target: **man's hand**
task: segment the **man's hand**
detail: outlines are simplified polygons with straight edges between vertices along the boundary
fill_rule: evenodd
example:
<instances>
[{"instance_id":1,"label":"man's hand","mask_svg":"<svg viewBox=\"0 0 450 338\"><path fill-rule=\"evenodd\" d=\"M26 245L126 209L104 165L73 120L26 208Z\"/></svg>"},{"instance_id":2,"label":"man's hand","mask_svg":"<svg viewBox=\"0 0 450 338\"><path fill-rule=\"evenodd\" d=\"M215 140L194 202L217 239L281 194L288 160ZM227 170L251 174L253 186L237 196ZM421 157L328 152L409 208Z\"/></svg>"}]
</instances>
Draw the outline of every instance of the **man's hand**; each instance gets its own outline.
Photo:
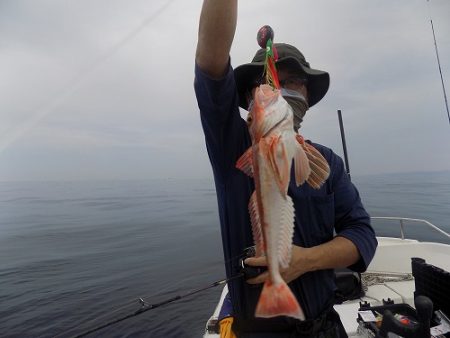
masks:
<instances>
[{"instance_id":1,"label":"man's hand","mask_svg":"<svg viewBox=\"0 0 450 338\"><path fill-rule=\"evenodd\" d=\"M291 259L289 267L285 269L280 269L280 273L283 279L288 283L293 280L297 278L309 270L307 270L306 253L307 249L299 246L293 245ZM252 266L267 266L267 260L265 256L261 257L253 257L245 259L245 264ZM268 271L267 271L254 278L247 280L248 284L256 284L263 283L267 279L269 275Z\"/></svg>"},{"instance_id":2,"label":"man's hand","mask_svg":"<svg viewBox=\"0 0 450 338\"><path fill-rule=\"evenodd\" d=\"M288 283L307 272L312 271L347 267L355 263L361 258L358 250L354 243L348 239L340 236L337 236L328 242L311 248L306 248L294 245L292 247L292 254L289 267L285 269L280 269L280 273L283 279ZM267 262L266 257L254 257L245 259L245 263L251 266L267 266ZM269 276L268 272L264 272L257 277L247 280L248 283L253 284L263 283Z\"/></svg>"}]
</instances>

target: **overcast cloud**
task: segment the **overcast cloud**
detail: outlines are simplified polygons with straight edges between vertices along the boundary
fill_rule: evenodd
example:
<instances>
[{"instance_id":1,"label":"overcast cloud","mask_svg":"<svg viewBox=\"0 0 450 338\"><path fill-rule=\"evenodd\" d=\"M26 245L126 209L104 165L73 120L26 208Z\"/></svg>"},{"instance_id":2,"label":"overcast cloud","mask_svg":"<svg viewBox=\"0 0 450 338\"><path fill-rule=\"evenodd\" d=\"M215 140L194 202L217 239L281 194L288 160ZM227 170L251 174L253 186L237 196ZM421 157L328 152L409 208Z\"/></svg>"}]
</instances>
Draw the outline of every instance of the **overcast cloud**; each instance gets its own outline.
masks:
<instances>
[{"instance_id":1,"label":"overcast cloud","mask_svg":"<svg viewBox=\"0 0 450 338\"><path fill-rule=\"evenodd\" d=\"M188 178L212 177L193 89L193 68L201 0L154 0L34 1L0 0L0 181L21 180L134 179L177 177ZM450 170L450 128L444 103L429 19L428 3L424 0L378 1L350 0L346 1L304 0L290 1L240 0L237 32L231 54L232 65L249 62L257 48L255 37L259 27L268 23L275 29L275 41L293 43L305 54L312 67L329 71L331 78L331 87L326 97L308 112L301 132L305 137L328 146L342 154L336 109L343 111L352 175L358 175L393 172ZM445 84L450 88L450 2L446 0L431 0L429 4L437 38Z\"/></svg>"}]
</instances>

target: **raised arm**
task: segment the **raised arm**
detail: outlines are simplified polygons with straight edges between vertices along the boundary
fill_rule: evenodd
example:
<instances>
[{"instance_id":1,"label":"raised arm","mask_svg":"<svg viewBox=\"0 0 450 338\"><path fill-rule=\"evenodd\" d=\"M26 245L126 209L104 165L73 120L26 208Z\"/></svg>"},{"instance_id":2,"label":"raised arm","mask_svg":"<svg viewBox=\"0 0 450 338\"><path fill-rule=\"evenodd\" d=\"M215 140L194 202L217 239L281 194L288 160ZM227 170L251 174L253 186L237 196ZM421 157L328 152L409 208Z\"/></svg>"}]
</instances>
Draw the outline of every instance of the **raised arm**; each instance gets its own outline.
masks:
<instances>
[{"instance_id":1,"label":"raised arm","mask_svg":"<svg viewBox=\"0 0 450 338\"><path fill-rule=\"evenodd\" d=\"M220 78L225 72L227 68L231 46L235 33L237 18L237 0L204 0L199 25L198 41L196 53L196 63L201 69L213 78Z\"/></svg>"}]
</instances>

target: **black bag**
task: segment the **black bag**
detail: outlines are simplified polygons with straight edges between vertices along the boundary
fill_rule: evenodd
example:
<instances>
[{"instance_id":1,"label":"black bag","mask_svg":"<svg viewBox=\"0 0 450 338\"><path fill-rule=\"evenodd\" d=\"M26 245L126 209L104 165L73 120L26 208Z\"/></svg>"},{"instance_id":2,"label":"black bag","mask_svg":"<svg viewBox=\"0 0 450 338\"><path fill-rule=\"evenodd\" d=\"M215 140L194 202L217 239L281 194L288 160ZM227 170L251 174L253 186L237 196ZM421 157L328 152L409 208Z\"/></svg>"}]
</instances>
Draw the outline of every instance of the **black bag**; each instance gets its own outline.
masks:
<instances>
[{"instance_id":1,"label":"black bag","mask_svg":"<svg viewBox=\"0 0 450 338\"><path fill-rule=\"evenodd\" d=\"M340 304L348 300L352 300L360 298L364 296L364 292L362 287L361 278L361 274L348 269L335 269L335 281L337 288L335 295L335 304Z\"/></svg>"}]
</instances>

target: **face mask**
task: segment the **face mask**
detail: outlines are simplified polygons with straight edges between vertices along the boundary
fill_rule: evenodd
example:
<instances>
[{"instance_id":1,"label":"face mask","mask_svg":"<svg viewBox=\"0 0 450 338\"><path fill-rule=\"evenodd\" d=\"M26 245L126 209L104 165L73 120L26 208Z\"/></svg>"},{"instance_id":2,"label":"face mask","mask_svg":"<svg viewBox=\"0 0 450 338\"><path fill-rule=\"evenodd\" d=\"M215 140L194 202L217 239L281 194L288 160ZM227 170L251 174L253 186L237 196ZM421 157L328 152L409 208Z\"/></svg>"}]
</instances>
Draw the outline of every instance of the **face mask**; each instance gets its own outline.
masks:
<instances>
[{"instance_id":1,"label":"face mask","mask_svg":"<svg viewBox=\"0 0 450 338\"><path fill-rule=\"evenodd\" d=\"M281 88L281 94L291 107L293 111L294 117L293 121L294 129L297 132L299 128L305 114L309 107L305 98L302 94L294 90L287 89L285 88Z\"/></svg>"}]
</instances>

